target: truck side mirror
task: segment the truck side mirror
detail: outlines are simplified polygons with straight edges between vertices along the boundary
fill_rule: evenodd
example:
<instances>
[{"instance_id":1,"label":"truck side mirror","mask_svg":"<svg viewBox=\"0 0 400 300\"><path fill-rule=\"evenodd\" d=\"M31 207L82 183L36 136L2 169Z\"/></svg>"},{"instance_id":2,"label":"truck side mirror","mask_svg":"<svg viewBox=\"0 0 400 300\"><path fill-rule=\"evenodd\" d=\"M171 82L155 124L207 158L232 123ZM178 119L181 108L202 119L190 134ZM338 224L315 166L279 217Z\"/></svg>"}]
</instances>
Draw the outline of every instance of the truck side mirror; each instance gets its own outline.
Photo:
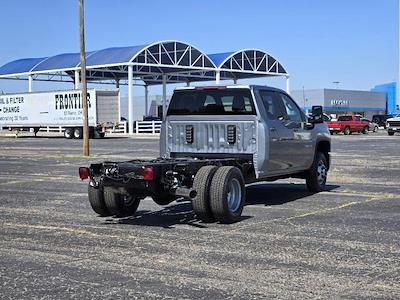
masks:
<instances>
[{"instance_id":1,"label":"truck side mirror","mask_svg":"<svg viewBox=\"0 0 400 300\"><path fill-rule=\"evenodd\" d=\"M310 122L315 124L318 123L323 123L323 107L321 106L312 106L311 118Z\"/></svg>"}]
</instances>

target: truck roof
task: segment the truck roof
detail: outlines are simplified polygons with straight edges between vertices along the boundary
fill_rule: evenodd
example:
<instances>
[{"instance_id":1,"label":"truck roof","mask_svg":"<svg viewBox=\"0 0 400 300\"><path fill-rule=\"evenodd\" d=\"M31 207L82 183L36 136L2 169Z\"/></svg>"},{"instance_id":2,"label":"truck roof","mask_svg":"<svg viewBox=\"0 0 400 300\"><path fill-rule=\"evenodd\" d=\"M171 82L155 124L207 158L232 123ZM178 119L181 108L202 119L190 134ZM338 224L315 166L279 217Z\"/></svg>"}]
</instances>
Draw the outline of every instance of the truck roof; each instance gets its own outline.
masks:
<instances>
[{"instance_id":1,"label":"truck roof","mask_svg":"<svg viewBox=\"0 0 400 300\"><path fill-rule=\"evenodd\" d=\"M260 88L277 91L283 91L283 90L276 88L264 85L241 85L235 84L237 85L213 85L197 86L179 87L175 88L176 91L185 90L193 90L212 89L255 89Z\"/></svg>"}]
</instances>

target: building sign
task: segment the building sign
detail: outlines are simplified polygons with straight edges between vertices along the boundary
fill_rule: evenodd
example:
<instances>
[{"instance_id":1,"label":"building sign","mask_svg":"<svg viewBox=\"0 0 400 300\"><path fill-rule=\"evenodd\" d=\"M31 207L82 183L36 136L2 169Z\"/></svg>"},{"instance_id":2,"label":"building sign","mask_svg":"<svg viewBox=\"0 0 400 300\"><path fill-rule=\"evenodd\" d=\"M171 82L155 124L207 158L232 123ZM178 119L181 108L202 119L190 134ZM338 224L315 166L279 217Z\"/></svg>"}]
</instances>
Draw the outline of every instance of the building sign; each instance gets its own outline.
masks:
<instances>
[{"instance_id":1,"label":"building sign","mask_svg":"<svg viewBox=\"0 0 400 300\"><path fill-rule=\"evenodd\" d=\"M81 95L81 91L77 90L68 90L66 91L43 92L33 93L0 95L0 126L32 126L42 124L46 124L46 126L59 126L72 124L74 125L82 123L83 115ZM89 124L96 124L96 95L95 90L88 90L87 96L88 104Z\"/></svg>"},{"instance_id":2,"label":"building sign","mask_svg":"<svg viewBox=\"0 0 400 300\"><path fill-rule=\"evenodd\" d=\"M348 107L349 105L349 100L336 100L334 99L330 101L331 105L331 106L340 107Z\"/></svg>"}]
</instances>

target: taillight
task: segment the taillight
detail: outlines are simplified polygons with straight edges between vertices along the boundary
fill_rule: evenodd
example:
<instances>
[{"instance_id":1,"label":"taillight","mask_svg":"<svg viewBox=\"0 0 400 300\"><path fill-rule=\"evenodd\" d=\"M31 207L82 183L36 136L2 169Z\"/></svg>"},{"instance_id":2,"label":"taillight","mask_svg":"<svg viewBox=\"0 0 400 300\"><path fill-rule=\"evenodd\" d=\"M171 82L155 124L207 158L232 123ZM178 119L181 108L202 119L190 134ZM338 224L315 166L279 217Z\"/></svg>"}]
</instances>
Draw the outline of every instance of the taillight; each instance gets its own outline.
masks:
<instances>
[{"instance_id":1,"label":"taillight","mask_svg":"<svg viewBox=\"0 0 400 300\"><path fill-rule=\"evenodd\" d=\"M154 171L152 167L145 167L143 171L143 179L146 181L152 181L154 177Z\"/></svg>"},{"instance_id":2,"label":"taillight","mask_svg":"<svg viewBox=\"0 0 400 300\"><path fill-rule=\"evenodd\" d=\"M83 180L89 178L89 169L86 167L79 167L79 176L81 180Z\"/></svg>"}]
</instances>

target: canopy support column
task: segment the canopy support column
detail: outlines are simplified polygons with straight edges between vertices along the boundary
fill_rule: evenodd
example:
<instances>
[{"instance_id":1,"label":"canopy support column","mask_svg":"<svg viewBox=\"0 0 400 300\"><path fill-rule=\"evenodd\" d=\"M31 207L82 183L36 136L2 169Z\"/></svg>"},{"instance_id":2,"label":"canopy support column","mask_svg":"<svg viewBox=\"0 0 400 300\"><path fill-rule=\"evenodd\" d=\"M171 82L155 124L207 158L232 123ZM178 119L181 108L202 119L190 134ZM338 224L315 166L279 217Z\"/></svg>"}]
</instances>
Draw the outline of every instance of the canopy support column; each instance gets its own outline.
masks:
<instances>
[{"instance_id":1,"label":"canopy support column","mask_svg":"<svg viewBox=\"0 0 400 300\"><path fill-rule=\"evenodd\" d=\"M133 116L133 93L132 89L133 73L133 67L134 66L130 65L128 67L128 124L129 134L133 134L133 123L134 125Z\"/></svg>"},{"instance_id":2,"label":"canopy support column","mask_svg":"<svg viewBox=\"0 0 400 300\"><path fill-rule=\"evenodd\" d=\"M119 79L116 79L115 81L115 85L117 89L119 89L120 85Z\"/></svg>"},{"instance_id":3,"label":"canopy support column","mask_svg":"<svg viewBox=\"0 0 400 300\"><path fill-rule=\"evenodd\" d=\"M236 86L237 83L237 79L235 78L234 77L233 81Z\"/></svg>"},{"instance_id":4,"label":"canopy support column","mask_svg":"<svg viewBox=\"0 0 400 300\"><path fill-rule=\"evenodd\" d=\"M166 90L167 76L168 75L164 74L162 76L162 89L163 95L162 99L163 115L163 120L165 120L166 115L167 111L167 107Z\"/></svg>"},{"instance_id":5,"label":"canopy support column","mask_svg":"<svg viewBox=\"0 0 400 300\"><path fill-rule=\"evenodd\" d=\"M286 76L286 90L287 94L290 94L290 80L289 76Z\"/></svg>"},{"instance_id":6,"label":"canopy support column","mask_svg":"<svg viewBox=\"0 0 400 300\"><path fill-rule=\"evenodd\" d=\"M145 91L144 89L145 95L145 116L148 116L148 108L149 110L148 105L148 86L146 83L144 86Z\"/></svg>"},{"instance_id":7,"label":"canopy support column","mask_svg":"<svg viewBox=\"0 0 400 300\"><path fill-rule=\"evenodd\" d=\"M190 81L188 81L187 83L186 81L186 86L189 87L190 85Z\"/></svg>"},{"instance_id":8,"label":"canopy support column","mask_svg":"<svg viewBox=\"0 0 400 300\"><path fill-rule=\"evenodd\" d=\"M216 73L216 84L219 85L220 83L220 70L217 70Z\"/></svg>"},{"instance_id":9,"label":"canopy support column","mask_svg":"<svg viewBox=\"0 0 400 300\"><path fill-rule=\"evenodd\" d=\"M33 79L32 75L29 75L28 78L28 91L31 92L32 92L33 86Z\"/></svg>"},{"instance_id":10,"label":"canopy support column","mask_svg":"<svg viewBox=\"0 0 400 300\"><path fill-rule=\"evenodd\" d=\"M77 70L75 70L74 86L75 89L79 89L79 81L80 83L79 75L79 71Z\"/></svg>"}]
</instances>

